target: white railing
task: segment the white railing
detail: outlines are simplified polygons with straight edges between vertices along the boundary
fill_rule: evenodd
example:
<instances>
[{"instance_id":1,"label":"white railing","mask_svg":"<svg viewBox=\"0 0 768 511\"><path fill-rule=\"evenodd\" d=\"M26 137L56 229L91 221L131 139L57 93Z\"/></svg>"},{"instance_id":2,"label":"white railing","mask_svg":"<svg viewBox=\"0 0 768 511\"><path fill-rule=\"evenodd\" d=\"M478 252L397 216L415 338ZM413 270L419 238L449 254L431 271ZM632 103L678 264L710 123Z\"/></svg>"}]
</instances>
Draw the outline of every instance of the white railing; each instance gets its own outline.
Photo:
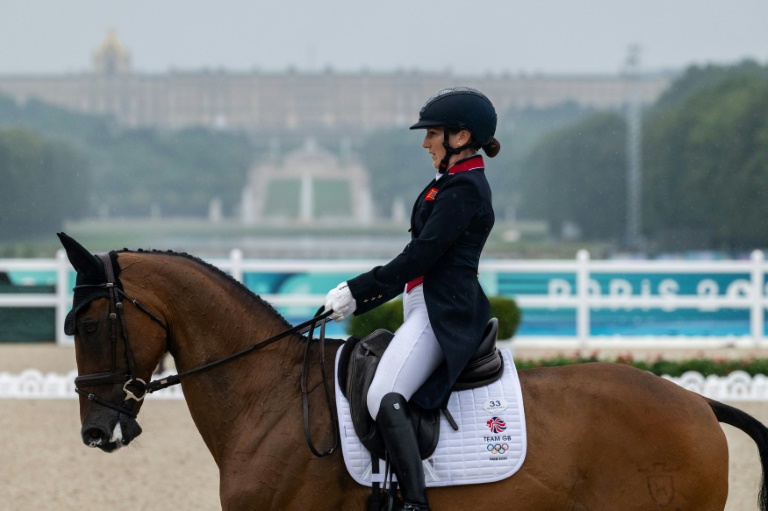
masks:
<instances>
[{"instance_id":1,"label":"white railing","mask_svg":"<svg viewBox=\"0 0 768 511\"><path fill-rule=\"evenodd\" d=\"M687 389L711 398L723 401L768 401L768 378L764 375L757 375L753 377L742 371L736 371L726 376L720 377L711 375L706 377L696 372L688 372L679 377L663 376L667 379ZM0 372L0 399L76 399L74 380L78 372L74 370L67 374L44 373L36 369L27 369L18 374ZM151 395L146 399L184 399L181 386L173 386ZM168 372L154 377L164 377L173 373Z\"/></svg>"},{"instance_id":2,"label":"white railing","mask_svg":"<svg viewBox=\"0 0 768 511\"><path fill-rule=\"evenodd\" d=\"M66 374L60 374L52 372L44 373L36 369L27 369L18 374L6 372L0 372L0 399L77 399L74 381L78 371L73 370ZM162 392L148 395L148 399L185 399L180 385L164 388ZM162 374L152 376L155 378L162 378L176 373L167 371Z\"/></svg>"},{"instance_id":3,"label":"white railing","mask_svg":"<svg viewBox=\"0 0 768 511\"><path fill-rule=\"evenodd\" d=\"M680 337L654 337L652 341L662 346L683 341L699 344L746 344L750 346L762 346L764 341L765 309L768 305L765 287L766 264L762 252L754 251L750 260L706 261L677 261L591 260L587 251L580 251L575 260L539 261L505 260L486 260L480 266L481 278L485 272L515 274L567 273L575 275L575 286L556 278L550 280L546 294L522 294L514 296L521 308L571 308L576 310L576 335L555 341L583 348L615 341L615 338L598 337L590 334L591 310L602 308L655 308L667 310L682 308L694 308L702 310L743 309L749 312L749 335L725 339ZM72 270L64 252L60 250L54 260L0 259L0 271L56 271L56 285L54 294L0 294L0 307L54 307L56 311L56 342L67 345L72 341L63 332L64 319L71 305L70 274ZM228 258L209 260L241 282L247 272L274 273L329 273L353 276L372 267L377 262L368 260L338 260L328 261L244 259L241 250L233 250ZM749 278L736 279L723 294L710 282L702 281L696 294L678 294L674 281L661 283L655 292L628 289L620 277L632 273L664 274L668 273L743 274ZM324 294L262 294L263 298L276 306L316 306L323 302ZM617 278L610 282L608 293L604 294L593 278L593 274L615 274ZM547 340L528 337L528 341L541 341L545 344ZM648 339L641 339L644 346L650 346Z\"/></svg>"}]
</instances>

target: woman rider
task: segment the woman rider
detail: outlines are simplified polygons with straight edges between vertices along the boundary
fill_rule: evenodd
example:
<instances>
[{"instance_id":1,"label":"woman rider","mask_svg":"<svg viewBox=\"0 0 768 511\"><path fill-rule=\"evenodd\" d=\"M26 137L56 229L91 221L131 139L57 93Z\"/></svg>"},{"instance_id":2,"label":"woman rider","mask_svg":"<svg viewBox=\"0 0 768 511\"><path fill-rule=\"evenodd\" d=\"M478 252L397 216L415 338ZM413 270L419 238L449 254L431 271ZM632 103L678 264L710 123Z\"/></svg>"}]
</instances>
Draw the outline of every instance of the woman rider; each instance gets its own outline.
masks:
<instances>
[{"instance_id":1,"label":"woman rider","mask_svg":"<svg viewBox=\"0 0 768 511\"><path fill-rule=\"evenodd\" d=\"M400 254L391 261L340 284L326 295L325 308L335 312L330 316L338 322L351 314L364 313L404 292L404 320L381 359L367 397L368 410L377 423L390 456L401 490L403 505L400 510L428 510L424 474L416 438L408 413L407 401L411 401L425 409L439 408L446 403L456 378L479 346L484 328L490 316L490 304L478 281L478 264L483 247L494 223L490 188L485 176L483 157L477 153L481 147L487 156L495 157L501 146L494 137L497 119L494 107L487 97L475 89L460 87L441 90L427 101L411 129L427 129L422 146L429 151L437 174L417 197L411 216L411 240Z\"/></svg>"}]
</instances>

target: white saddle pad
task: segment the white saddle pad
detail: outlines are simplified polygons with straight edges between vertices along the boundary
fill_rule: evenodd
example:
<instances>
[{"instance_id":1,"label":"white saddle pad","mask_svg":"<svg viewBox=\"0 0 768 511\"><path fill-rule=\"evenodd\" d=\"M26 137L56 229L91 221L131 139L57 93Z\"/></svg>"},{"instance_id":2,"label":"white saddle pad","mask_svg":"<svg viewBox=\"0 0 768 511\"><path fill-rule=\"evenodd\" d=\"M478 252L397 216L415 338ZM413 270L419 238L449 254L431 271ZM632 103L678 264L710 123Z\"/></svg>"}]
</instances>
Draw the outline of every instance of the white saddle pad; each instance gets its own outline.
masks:
<instances>
[{"instance_id":1,"label":"white saddle pad","mask_svg":"<svg viewBox=\"0 0 768 511\"><path fill-rule=\"evenodd\" d=\"M509 477L519 469L525 458L527 442L522 394L517 373L510 351L500 350L504 360L504 373L500 380L490 385L476 389L454 392L450 397L448 408L459 427L458 431L453 430L445 417L441 412L441 428L439 442L432 456L423 461L427 487L433 487L494 482ZM361 443L354 430L348 401L341 393L337 382L336 397L342 449L346 467L350 474L359 484L369 486L374 481L382 482L383 462L377 474L372 474L372 462L370 453ZM339 351L336 358L336 375L338 370Z\"/></svg>"}]
</instances>

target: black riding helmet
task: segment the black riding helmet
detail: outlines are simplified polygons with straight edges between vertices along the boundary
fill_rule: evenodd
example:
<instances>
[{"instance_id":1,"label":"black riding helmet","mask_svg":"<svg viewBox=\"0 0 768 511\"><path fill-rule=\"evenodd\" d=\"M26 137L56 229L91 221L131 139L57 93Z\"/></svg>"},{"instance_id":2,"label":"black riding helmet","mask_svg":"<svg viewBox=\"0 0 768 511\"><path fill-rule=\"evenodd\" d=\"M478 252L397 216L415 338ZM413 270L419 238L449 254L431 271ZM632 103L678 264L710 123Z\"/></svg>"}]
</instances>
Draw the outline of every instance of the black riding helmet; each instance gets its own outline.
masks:
<instances>
[{"instance_id":1,"label":"black riding helmet","mask_svg":"<svg viewBox=\"0 0 768 511\"><path fill-rule=\"evenodd\" d=\"M455 87L442 89L428 99L419 112L419 121L409 128L416 129L442 126L446 128L443 144L446 150L446 154L440 165L440 173L446 170L451 155L459 153L468 147L476 149L482 148L488 153L486 146L499 145L494 138L497 120L497 116L492 103L484 94L475 89L467 87ZM471 132L473 139L469 144L458 148L451 148L448 143L448 128L454 128L465 129ZM490 156L495 156L497 149Z\"/></svg>"}]
</instances>

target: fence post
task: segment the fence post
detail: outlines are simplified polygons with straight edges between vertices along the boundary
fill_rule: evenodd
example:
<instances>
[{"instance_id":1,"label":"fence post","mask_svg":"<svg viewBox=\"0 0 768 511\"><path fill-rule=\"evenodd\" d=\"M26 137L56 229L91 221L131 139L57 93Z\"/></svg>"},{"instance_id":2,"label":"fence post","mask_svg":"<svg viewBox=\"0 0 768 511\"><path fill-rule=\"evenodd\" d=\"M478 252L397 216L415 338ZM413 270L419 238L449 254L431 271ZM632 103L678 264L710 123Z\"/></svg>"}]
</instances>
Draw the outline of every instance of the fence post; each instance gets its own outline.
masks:
<instances>
[{"instance_id":1,"label":"fence post","mask_svg":"<svg viewBox=\"0 0 768 511\"><path fill-rule=\"evenodd\" d=\"M590 256L587 250L582 249L577 252L577 269L576 282L578 302L576 312L576 322L577 336L581 349L585 348L590 335L590 312L588 290L589 292L589 266Z\"/></svg>"},{"instance_id":2,"label":"fence post","mask_svg":"<svg viewBox=\"0 0 768 511\"><path fill-rule=\"evenodd\" d=\"M751 295L750 332L755 346L759 346L762 344L764 331L764 295L763 291L764 279L764 273L763 269L764 255L761 250L756 250L751 253L751 278L752 290Z\"/></svg>"},{"instance_id":3,"label":"fence post","mask_svg":"<svg viewBox=\"0 0 768 511\"><path fill-rule=\"evenodd\" d=\"M56 292L55 321L55 336L56 344L60 346L69 345L72 341L64 332L64 326L65 320L69 307L69 273L71 265L68 260L64 249L58 249L56 253L57 268L56 271L57 276L55 294Z\"/></svg>"},{"instance_id":4,"label":"fence post","mask_svg":"<svg viewBox=\"0 0 768 511\"><path fill-rule=\"evenodd\" d=\"M230 273L233 278L239 282L243 283L243 269L242 265L243 257L243 252L239 249L233 249L230 253L230 262L231 264Z\"/></svg>"}]
</instances>

